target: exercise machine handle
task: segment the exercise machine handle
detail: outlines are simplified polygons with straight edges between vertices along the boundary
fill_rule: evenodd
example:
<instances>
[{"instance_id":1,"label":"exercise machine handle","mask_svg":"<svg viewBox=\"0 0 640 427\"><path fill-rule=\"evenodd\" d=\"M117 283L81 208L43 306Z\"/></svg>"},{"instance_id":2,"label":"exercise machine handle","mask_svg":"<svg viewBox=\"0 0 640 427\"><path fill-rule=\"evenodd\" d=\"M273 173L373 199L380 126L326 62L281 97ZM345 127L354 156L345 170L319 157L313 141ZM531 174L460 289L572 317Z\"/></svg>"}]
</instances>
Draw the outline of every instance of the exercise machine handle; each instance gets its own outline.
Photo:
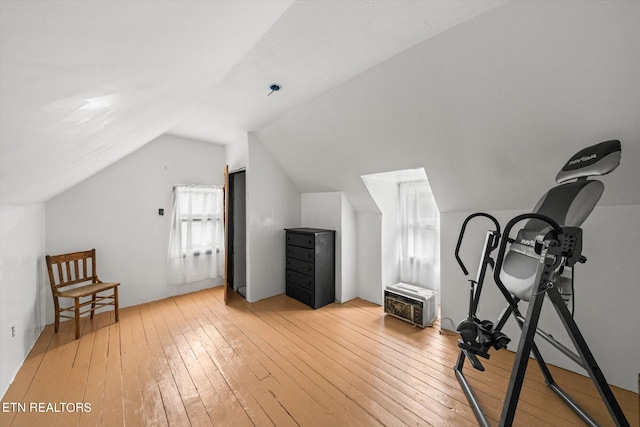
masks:
<instances>
[{"instance_id":1,"label":"exercise machine handle","mask_svg":"<svg viewBox=\"0 0 640 427\"><path fill-rule=\"evenodd\" d=\"M489 249L494 250L497 246L497 242L499 238L500 234L500 227L499 223L496 218L489 214L481 212L477 212L468 216L463 223L459 236L456 247L455 252L455 257L462 270L465 275L468 275L468 271L465 266L459 255L459 252L466 228L467 224L474 218L481 216L489 219L495 224L496 232L498 237L494 246Z\"/></svg>"},{"instance_id":2,"label":"exercise machine handle","mask_svg":"<svg viewBox=\"0 0 640 427\"><path fill-rule=\"evenodd\" d=\"M494 280L499 284L503 285L499 277L504 259L507 242L508 243L513 240L509 238L509 234L514 225L523 220L528 219L537 219L545 222L551 226L558 236L563 234L563 230L559 224L551 218L542 214L532 213L525 213L517 216L510 220L505 227L504 236L500 244L500 247L496 261L496 265L494 269Z\"/></svg>"}]
</instances>

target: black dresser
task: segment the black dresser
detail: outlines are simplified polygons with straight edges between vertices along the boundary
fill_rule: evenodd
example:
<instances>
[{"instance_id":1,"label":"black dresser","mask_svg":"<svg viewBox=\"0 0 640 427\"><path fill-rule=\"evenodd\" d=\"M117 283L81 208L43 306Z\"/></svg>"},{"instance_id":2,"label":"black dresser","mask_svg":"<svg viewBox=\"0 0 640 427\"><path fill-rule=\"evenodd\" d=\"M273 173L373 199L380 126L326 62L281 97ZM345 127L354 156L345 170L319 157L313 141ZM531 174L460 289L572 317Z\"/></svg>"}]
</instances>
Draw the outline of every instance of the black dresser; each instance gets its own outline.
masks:
<instances>
[{"instance_id":1,"label":"black dresser","mask_svg":"<svg viewBox=\"0 0 640 427\"><path fill-rule=\"evenodd\" d=\"M286 230L286 294L315 309L322 307L335 301L335 231L311 228L291 228Z\"/></svg>"}]
</instances>

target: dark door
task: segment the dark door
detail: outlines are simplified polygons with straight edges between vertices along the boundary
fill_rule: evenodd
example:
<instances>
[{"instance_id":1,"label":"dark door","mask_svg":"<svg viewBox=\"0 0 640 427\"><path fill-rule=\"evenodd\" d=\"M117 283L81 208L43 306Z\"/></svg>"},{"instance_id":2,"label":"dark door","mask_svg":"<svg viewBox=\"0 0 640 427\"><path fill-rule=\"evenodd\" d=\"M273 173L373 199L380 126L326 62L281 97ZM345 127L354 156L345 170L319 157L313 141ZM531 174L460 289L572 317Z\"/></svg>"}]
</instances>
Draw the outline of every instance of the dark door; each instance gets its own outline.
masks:
<instances>
[{"instance_id":1,"label":"dark door","mask_svg":"<svg viewBox=\"0 0 640 427\"><path fill-rule=\"evenodd\" d=\"M229 173L228 232L227 230L228 252L226 268L227 272L227 286L236 291L246 298L246 174L244 170Z\"/></svg>"},{"instance_id":2,"label":"dark door","mask_svg":"<svg viewBox=\"0 0 640 427\"><path fill-rule=\"evenodd\" d=\"M229 174L228 165L226 165L224 169L224 212L225 234L225 250L224 257L225 255L224 278L224 303L226 304L228 300L228 295L229 279L228 275L229 253L229 224L230 220L229 213Z\"/></svg>"}]
</instances>

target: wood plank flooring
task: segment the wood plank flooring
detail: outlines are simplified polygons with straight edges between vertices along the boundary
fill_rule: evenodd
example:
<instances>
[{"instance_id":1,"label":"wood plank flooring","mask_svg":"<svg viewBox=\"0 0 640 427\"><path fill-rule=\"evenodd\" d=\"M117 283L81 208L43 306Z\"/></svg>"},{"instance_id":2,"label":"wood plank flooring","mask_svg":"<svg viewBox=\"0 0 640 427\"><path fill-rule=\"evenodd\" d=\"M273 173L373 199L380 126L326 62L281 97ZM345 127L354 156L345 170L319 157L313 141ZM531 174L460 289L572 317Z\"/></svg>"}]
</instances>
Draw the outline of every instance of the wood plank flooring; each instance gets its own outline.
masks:
<instances>
[{"instance_id":1,"label":"wood plank flooring","mask_svg":"<svg viewBox=\"0 0 640 427\"><path fill-rule=\"evenodd\" d=\"M458 353L455 334L439 332L439 325L424 330L385 315L380 307L358 299L342 304L332 304L315 311L283 295L251 304L235 294L228 306L223 305L221 287L122 309L119 323L114 323L111 311L83 321L81 339L75 340L71 321L62 323L58 335L47 325L4 397L0 425L5 426L271 426L400 426L404 425L471 426L478 425L452 370ZM547 388L534 362L530 364L514 423L519 426L563 426L582 425L580 419ZM484 374L467 367L465 371L489 418L497 424L513 361L512 352L493 352ZM590 379L552 366L555 379L604 426L613 424ZM638 394L613 387L613 391L632 425L638 422Z\"/></svg>"}]
</instances>

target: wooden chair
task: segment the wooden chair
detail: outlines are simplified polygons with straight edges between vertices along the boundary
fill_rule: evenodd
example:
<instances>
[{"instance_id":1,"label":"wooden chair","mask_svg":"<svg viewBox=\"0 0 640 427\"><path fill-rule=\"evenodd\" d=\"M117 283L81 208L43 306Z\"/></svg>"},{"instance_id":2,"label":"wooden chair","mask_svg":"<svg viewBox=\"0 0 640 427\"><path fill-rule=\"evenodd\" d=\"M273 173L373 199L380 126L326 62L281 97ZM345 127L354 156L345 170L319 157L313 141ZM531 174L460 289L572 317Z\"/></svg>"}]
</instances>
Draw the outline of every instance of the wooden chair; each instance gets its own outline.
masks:
<instances>
[{"instance_id":1,"label":"wooden chair","mask_svg":"<svg viewBox=\"0 0 640 427\"><path fill-rule=\"evenodd\" d=\"M46 255L46 262L54 301L55 321L55 332L58 332L61 317L75 320L75 339L79 339L80 331L80 316L90 312L90 318L93 319L95 311L105 306L114 305L115 321L119 321L118 290L119 283L103 283L98 277L96 271L96 260L95 249L85 251L52 256ZM60 307L59 298L74 298L74 305L69 307ZM90 305L90 309L81 312L80 309ZM73 316L60 314L64 312L72 312ZM80 300L91 296L90 300ZM104 292L109 294L98 295Z\"/></svg>"}]
</instances>

